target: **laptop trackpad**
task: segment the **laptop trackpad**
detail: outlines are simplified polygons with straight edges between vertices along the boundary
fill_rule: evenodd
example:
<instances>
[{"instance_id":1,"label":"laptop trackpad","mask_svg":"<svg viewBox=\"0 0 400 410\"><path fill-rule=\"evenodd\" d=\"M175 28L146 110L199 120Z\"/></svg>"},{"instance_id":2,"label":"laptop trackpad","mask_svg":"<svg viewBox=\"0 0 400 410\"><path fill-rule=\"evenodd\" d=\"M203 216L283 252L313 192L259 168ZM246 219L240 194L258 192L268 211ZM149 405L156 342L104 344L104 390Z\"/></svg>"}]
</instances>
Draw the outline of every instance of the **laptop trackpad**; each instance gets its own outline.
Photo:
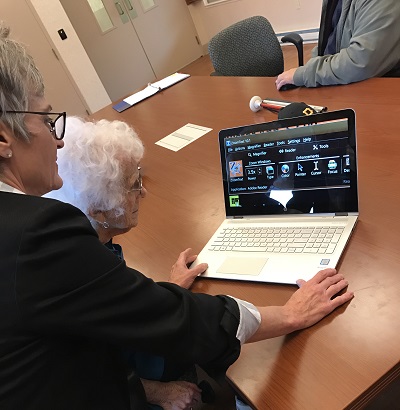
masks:
<instances>
[{"instance_id":1,"label":"laptop trackpad","mask_svg":"<svg viewBox=\"0 0 400 410\"><path fill-rule=\"evenodd\" d=\"M231 256L226 258L222 264L217 270L218 273L228 274L232 274L249 275L256 276L260 274L262 270L268 259L269 258L263 257L257 257L251 258L247 257L237 257Z\"/></svg>"}]
</instances>

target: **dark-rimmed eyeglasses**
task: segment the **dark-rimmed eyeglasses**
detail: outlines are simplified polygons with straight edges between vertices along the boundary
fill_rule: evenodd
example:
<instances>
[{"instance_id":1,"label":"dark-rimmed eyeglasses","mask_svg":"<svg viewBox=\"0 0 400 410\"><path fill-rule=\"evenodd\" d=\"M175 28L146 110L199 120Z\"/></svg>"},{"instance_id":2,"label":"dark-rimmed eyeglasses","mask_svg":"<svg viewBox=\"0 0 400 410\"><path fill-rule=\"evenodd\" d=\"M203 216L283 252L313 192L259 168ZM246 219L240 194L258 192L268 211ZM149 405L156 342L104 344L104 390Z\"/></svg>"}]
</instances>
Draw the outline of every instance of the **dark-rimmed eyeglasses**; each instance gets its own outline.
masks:
<instances>
[{"instance_id":1,"label":"dark-rimmed eyeglasses","mask_svg":"<svg viewBox=\"0 0 400 410\"><path fill-rule=\"evenodd\" d=\"M1 113L14 114L31 114L47 116L46 121L49 125L49 129L53 136L57 140L61 140L64 138L65 132L66 116L66 112L57 113L55 112L47 112L25 111L20 111L8 110L4 111L0 110L0 115Z\"/></svg>"}]
</instances>

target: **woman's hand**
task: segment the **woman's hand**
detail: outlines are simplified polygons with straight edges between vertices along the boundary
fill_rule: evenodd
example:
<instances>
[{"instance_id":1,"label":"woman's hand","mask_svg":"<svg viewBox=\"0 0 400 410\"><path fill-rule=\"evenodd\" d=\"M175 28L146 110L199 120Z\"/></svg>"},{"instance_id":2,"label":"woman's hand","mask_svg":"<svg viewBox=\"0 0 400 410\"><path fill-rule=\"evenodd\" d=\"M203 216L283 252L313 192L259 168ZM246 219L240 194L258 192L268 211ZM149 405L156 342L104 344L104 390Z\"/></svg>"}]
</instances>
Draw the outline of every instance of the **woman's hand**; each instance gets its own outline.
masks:
<instances>
[{"instance_id":1,"label":"woman's hand","mask_svg":"<svg viewBox=\"0 0 400 410\"><path fill-rule=\"evenodd\" d=\"M202 263L193 268L188 268L188 264L189 265L194 262L198 255L192 255L192 249L188 248L180 254L178 260L172 267L170 275L169 282L174 283L184 288L189 289L193 283L196 277L205 271L208 267L207 263Z\"/></svg>"},{"instance_id":2,"label":"woman's hand","mask_svg":"<svg viewBox=\"0 0 400 410\"><path fill-rule=\"evenodd\" d=\"M261 315L261 324L259 328L253 336L247 341L252 342L269 338L285 335L297 330L303 329L313 325L329 314L338 307L351 300L354 296L353 292L346 290L348 283L342 275L338 273L335 269L328 268L318 272L314 277L307 281L300 279L297 282L299 288L291 297L284 306L270 306L258 308Z\"/></svg>"},{"instance_id":3,"label":"woman's hand","mask_svg":"<svg viewBox=\"0 0 400 410\"><path fill-rule=\"evenodd\" d=\"M192 407L196 406L198 402L201 402L201 389L195 384L185 381L180 381L164 382L145 380L141 379L146 393L147 402L161 406L165 410L188 410Z\"/></svg>"},{"instance_id":4,"label":"woman's hand","mask_svg":"<svg viewBox=\"0 0 400 410\"><path fill-rule=\"evenodd\" d=\"M297 282L299 288L292 296L284 306L286 310L287 314L297 319L297 326L299 330L313 325L329 314L338 307L352 299L355 293L349 291L344 291L348 284L347 280L340 274L336 270L331 268L327 268L318 272L314 277L307 281L300 279Z\"/></svg>"}]
</instances>

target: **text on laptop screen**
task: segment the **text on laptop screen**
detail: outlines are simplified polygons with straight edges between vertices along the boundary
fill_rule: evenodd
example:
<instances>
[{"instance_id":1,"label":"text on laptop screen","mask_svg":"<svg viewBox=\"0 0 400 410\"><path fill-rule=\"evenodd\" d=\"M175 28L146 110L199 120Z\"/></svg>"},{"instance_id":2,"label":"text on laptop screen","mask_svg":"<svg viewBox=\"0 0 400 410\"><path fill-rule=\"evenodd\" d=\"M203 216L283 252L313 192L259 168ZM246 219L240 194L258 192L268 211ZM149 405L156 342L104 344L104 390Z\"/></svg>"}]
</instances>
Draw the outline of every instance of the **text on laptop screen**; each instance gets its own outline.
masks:
<instances>
[{"instance_id":1,"label":"text on laptop screen","mask_svg":"<svg viewBox=\"0 0 400 410\"><path fill-rule=\"evenodd\" d=\"M291 213L334 213L358 211L357 198L357 182L355 146L355 129L354 118L335 118L334 112L333 119L327 114L319 114L303 119L291 119L221 131L220 141L222 153L226 212L228 216ZM301 123L296 125L296 120Z\"/></svg>"}]
</instances>

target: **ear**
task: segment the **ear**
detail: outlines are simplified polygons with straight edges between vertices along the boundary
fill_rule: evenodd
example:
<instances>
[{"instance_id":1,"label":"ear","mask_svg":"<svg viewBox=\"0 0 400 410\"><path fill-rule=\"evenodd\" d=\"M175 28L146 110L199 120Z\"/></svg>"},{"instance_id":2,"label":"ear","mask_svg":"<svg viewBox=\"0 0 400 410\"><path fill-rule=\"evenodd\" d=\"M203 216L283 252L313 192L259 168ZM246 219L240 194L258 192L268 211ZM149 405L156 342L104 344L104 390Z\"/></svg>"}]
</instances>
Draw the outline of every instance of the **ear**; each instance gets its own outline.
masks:
<instances>
[{"instance_id":1,"label":"ear","mask_svg":"<svg viewBox=\"0 0 400 410\"><path fill-rule=\"evenodd\" d=\"M7 158L8 158L8 154L12 151L12 144L15 140L11 131L9 127L5 125L3 121L0 121L0 157Z\"/></svg>"},{"instance_id":2,"label":"ear","mask_svg":"<svg viewBox=\"0 0 400 410\"><path fill-rule=\"evenodd\" d=\"M92 209L92 208L88 210L88 216L89 216L93 219L99 222L105 222L106 218L104 213L105 212L94 209Z\"/></svg>"}]
</instances>

